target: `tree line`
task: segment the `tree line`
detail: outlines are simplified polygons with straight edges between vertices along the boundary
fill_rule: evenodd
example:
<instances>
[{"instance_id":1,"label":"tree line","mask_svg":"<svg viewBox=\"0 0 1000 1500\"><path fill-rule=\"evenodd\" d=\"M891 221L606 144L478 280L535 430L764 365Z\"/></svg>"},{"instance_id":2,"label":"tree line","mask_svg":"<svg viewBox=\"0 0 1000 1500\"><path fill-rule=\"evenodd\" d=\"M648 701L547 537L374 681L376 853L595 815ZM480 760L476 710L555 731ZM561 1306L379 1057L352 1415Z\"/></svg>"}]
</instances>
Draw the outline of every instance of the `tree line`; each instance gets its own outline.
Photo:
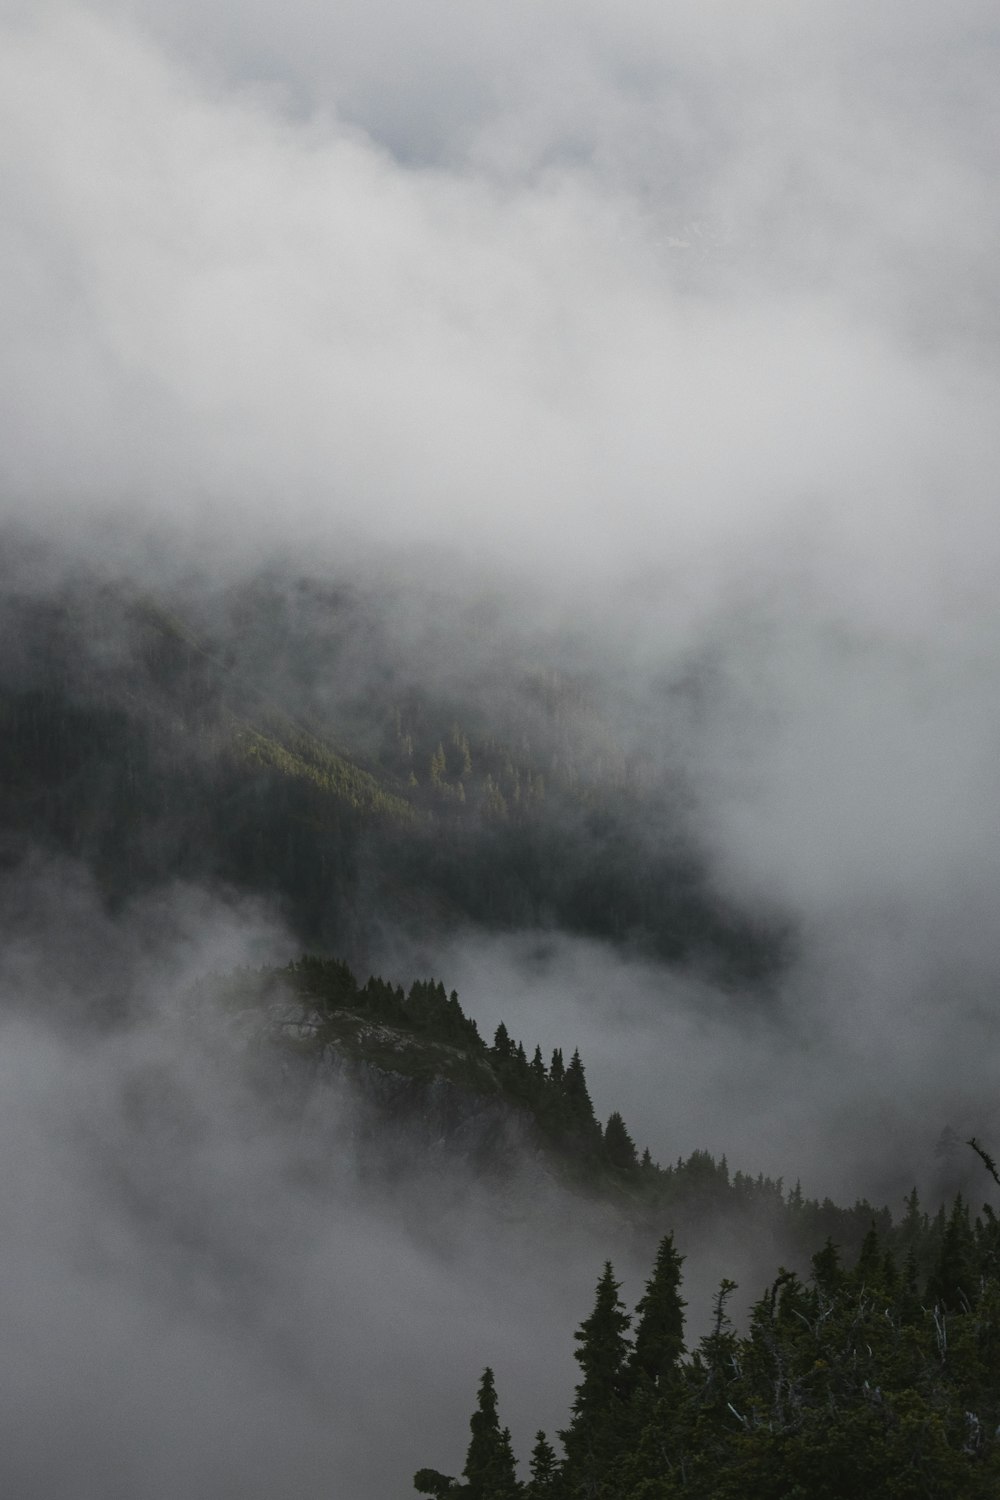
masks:
<instances>
[{"instance_id":1,"label":"tree line","mask_svg":"<svg viewBox=\"0 0 1000 1500\"><path fill-rule=\"evenodd\" d=\"M610 1262L601 1273L592 1310L575 1333L580 1377L557 1448L542 1430L536 1436L526 1477L519 1477L510 1432L501 1425L493 1370L484 1371L471 1421L466 1461L460 1479L425 1467L413 1477L417 1492L444 1500L728 1500L851 1500L859 1495L911 1500L992 1500L1000 1491L1000 1223L989 1204L975 1218L960 1196L932 1219L920 1214L913 1194L901 1225L885 1234L872 1224L853 1264L847 1265L831 1240L814 1256L806 1279L783 1267L752 1308L745 1332L736 1331L728 1310L735 1283L725 1279L716 1293L710 1329L690 1351L685 1348L681 1261L671 1233L663 1237L643 1297L629 1315Z\"/></svg>"}]
</instances>

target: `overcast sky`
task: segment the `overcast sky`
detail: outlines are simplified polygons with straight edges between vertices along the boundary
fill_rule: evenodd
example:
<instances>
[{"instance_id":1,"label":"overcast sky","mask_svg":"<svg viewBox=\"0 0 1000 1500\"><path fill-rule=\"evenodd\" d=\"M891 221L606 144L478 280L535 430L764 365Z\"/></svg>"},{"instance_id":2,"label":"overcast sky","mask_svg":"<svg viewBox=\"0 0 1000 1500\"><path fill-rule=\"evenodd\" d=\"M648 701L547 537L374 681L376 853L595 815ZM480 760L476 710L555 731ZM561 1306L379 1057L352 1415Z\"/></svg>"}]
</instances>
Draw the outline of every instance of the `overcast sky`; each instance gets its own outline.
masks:
<instances>
[{"instance_id":1,"label":"overcast sky","mask_svg":"<svg viewBox=\"0 0 1000 1500\"><path fill-rule=\"evenodd\" d=\"M440 544L532 572L553 588L680 585L703 608L736 570L773 568L776 548L818 568L851 608L906 620L991 568L996 552L989 479L995 468L997 142L996 25L990 6L739 3L428 4L115 0L87 5L4 2L2 60L2 477L6 505L64 509L115 503L183 517L207 514L242 536Z\"/></svg>"}]
</instances>

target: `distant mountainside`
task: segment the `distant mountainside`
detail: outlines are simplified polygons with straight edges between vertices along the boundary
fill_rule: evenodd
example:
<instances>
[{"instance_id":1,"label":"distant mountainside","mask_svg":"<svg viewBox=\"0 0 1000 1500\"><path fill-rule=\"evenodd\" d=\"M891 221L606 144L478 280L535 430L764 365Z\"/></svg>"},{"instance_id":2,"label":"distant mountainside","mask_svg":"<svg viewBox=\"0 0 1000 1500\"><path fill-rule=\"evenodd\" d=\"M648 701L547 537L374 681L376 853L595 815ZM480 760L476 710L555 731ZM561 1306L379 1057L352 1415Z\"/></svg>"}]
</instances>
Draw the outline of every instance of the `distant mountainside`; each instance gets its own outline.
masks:
<instances>
[{"instance_id":1,"label":"distant mountainside","mask_svg":"<svg viewBox=\"0 0 1000 1500\"><path fill-rule=\"evenodd\" d=\"M737 910L713 892L709 872L681 816L676 791L651 778L589 705L582 682L541 665L493 660L494 679L475 692L420 661L420 643L401 666L374 594L344 585L268 575L209 597L191 586L162 599L93 567L43 571L12 543L0 570L0 858L9 869L31 849L66 854L86 863L111 901L162 880L211 880L274 898L302 944L346 953L362 964L386 926L430 937L469 922L496 929L551 926L636 946L670 962L696 964L722 980L757 981L780 967L788 935L778 925ZM441 651L448 631L422 643L426 652Z\"/></svg>"},{"instance_id":2,"label":"distant mountainside","mask_svg":"<svg viewBox=\"0 0 1000 1500\"><path fill-rule=\"evenodd\" d=\"M595 1116L582 1057L556 1049L549 1059L511 1036L501 1020L489 1044L463 1011L457 993L432 980L415 981L407 990L372 976L362 985L343 962L306 955L284 967L239 970L206 981L196 997L198 1005L220 1006L234 1018L239 1034L256 1047L307 1066L310 1077L347 1073L370 1111L382 1175L396 1137L404 1156L433 1147L493 1179L520 1171L533 1159L552 1182L608 1205L639 1240L652 1245L668 1226L684 1241L690 1233L703 1238L710 1225L725 1225L737 1238L780 1245L804 1270L822 1241L831 1237L850 1259L857 1255L873 1225L903 1251L914 1250L918 1271L930 1275L944 1229L943 1210L935 1222L920 1214L914 1192L907 1223L893 1227L889 1210L862 1199L849 1207L806 1197L799 1186L745 1173L701 1150L663 1166L636 1145L618 1110L602 1124Z\"/></svg>"},{"instance_id":3,"label":"distant mountainside","mask_svg":"<svg viewBox=\"0 0 1000 1500\"><path fill-rule=\"evenodd\" d=\"M421 1467L412 1479L418 1493L481 1500L556 1500L590 1495L636 1500L747 1495L787 1500L794 1496L993 1496L1000 1469L996 1351L1000 1334L1000 1221L988 1202L977 1215L960 1194L929 1216L913 1189L898 1220L864 1200L843 1208L762 1177L751 1178L702 1152L663 1168L636 1147L618 1111L602 1126L595 1117L580 1056L532 1054L499 1023L490 1045L440 981L417 981L407 990L372 977L362 986L345 963L306 956L284 968L238 971L206 983L196 1002L224 1006L243 1036L271 1060L286 1058L317 1088L346 1069L368 1108L380 1181L436 1148L484 1181L518 1173L522 1213L527 1195L566 1189L607 1206L609 1235L660 1246L643 1296L630 1316L610 1261L599 1278L593 1311L574 1334L581 1374L558 1450L537 1430L527 1480L519 1479L510 1431L502 1427L492 1369L482 1376L462 1479ZM722 1279L707 1332L690 1347L685 1340L684 1262L696 1270L713 1236L727 1244L779 1245L782 1261L739 1332L729 1313L737 1282ZM971 1158L998 1182L994 1159L973 1140ZM523 1169L532 1161L539 1167L526 1189ZM394 1165L393 1139L404 1143Z\"/></svg>"}]
</instances>

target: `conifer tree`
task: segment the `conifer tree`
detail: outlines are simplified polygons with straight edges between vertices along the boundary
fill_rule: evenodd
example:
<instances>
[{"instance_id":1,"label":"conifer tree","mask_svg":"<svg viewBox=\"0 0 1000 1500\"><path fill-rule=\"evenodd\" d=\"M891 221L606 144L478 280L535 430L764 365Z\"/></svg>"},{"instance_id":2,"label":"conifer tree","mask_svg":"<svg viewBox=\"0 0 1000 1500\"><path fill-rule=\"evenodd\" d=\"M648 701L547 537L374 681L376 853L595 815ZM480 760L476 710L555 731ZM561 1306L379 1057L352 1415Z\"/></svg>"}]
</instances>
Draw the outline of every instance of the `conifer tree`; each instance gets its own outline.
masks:
<instances>
[{"instance_id":1,"label":"conifer tree","mask_svg":"<svg viewBox=\"0 0 1000 1500\"><path fill-rule=\"evenodd\" d=\"M526 1491L531 1500L554 1500L559 1491L560 1465L544 1431L539 1430L537 1434L530 1462L530 1481Z\"/></svg>"},{"instance_id":2,"label":"conifer tree","mask_svg":"<svg viewBox=\"0 0 1000 1500\"><path fill-rule=\"evenodd\" d=\"M578 1137L585 1148L598 1148L602 1139L602 1129L596 1118L586 1081L584 1068L577 1048L566 1068L563 1084L563 1092L569 1129Z\"/></svg>"},{"instance_id":3,"label":"conifer tree","mask_svg":"<svg viewBox=\"0 0 1000 1500\"><path fill-rule=\"evenodd\" d=\"M619 1112L615 1111L609 1116L604 1133L604 1147L606 1160L615 1169L626 1172L635 1170L639 1164L635 1144L626 1127L623 1118Z\"/></svg>"},{"instance_id":4,"label":"conifer tree","mask_svg":"<svg viewBox=\"0 0 1000 1500\"><path fill-rule=\"evenodd\" d=\"M658 1390L676 1371L677 1365L684 1351L684 1308L686 1304L679 1294L683 1257L676 1251L672 1233L668 1233L661 1241L652 1273L643 1296L637 1305L634 1348L629 1366L637 1380Z\"/></svg>"},{"instance_id":5,"label":"conifer tree","mask_svg":"<svg viewBox=\"0 0 1000 1500\"><path fill-rule=\"evenodd\" d=\"M838 1249L828 1237L822 1250L812 1257L813 1279L818 1289L828 1295L836 1295L842 1287L844 1275L840 1260Z\"/></svg>"},{"instance_id":6,"label":"conifer tree","mask_svg":"<svg viewBox=\"0 0 1000 1500\"><path fill-rule=\"evenodd\" d=\"M492 1053L498 1061L507 1061L511 1056L514 1049L506 1026L502 1021L496 1028L492 1049Z\"/></svg>"},{"instance_id":7,"label":"conifer tree","mask_svg":"<svg viewBox=\"0 0 1000 1500\"><path fill-rule=\"evenodd\" d=\"M701 1340L694 1365L694 1369L703 1369L707 1376L706 1391L714 1389L717 1393L729 1370L737 1341L728 1311L728 1303L738 1284L728 1278L723 1278L713 1302L713 1324L711 1330Z\"/></svg>"},{"instance_id":8,"label":"conifer tree","mask_svg":"<svg viewBox=\"0 0 1000 1500\"><path fill-rule=\"evenodd\" d=\"M967 1207L958 1193L949 1216L934 1268L928 1281L927 1296L929 1301L957 1311L963 1306L969 1307L976 1297L975 1245Z\"/></svg>"},{"instance_id":9,"label":"conifer tree","mask_svg":"<svg viewBox=\"0 0 1000 1500\"><path fill-rule=\"evenodd\" d=\"M464 1494L471 1500L513 1500L522 1492L517 1477L509 1430L500 1428L497 1412L497 1399L493 1370L487 1366L480 1383L476 1409L470 1420L471 1436L463 1472L466 1483Z\"/></svg>"},{"instance_id":10,"label":"conifer tree","mask_svg":"<svg viewBox=\"0 0 1000 1500\"><path fill-rule=\"evenodd\" d=\"M569 1428L560 1434L566 1453L566 1470L571 1492L592 1493L599 1474L607 1469L616 1454L616 1438L621 1435L621 1418L626 1385L626 1370L630 1347L626 1334L631 1321L618 1295L620 1283L615 1280L612 1264L607 1261L597 1286L594 1310L574 1335L579 1346L574 1353L583 1373L571 1408L573 1415Z\"/></svg>"},{"instance_id":11,"label":"conifer tree","mask_svg":"<svg viewBox=\"0 0 1000 1500\"><path fill-rule=\"evenodd\" d=\"M853 1286L859 1291L866 1287L870 1289L873 1284L881 1282L882 1261L883 1257L876 1228L873 1222L865 1237L851 1278Z\"/></svg>"}]
</instances>

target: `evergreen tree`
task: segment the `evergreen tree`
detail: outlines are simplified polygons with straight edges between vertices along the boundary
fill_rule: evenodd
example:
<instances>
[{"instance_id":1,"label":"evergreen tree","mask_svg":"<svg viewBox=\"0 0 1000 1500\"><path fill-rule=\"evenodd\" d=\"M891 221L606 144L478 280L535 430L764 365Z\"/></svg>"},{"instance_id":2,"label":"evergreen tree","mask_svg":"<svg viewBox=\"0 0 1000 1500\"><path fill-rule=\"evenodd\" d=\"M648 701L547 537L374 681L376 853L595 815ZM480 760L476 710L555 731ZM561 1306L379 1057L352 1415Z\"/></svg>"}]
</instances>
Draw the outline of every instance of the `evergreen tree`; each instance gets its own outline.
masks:
<instances>
[{"instance_id":1,"label":"evergreen tree","mask_svg":"<svg viewBox=\"0 0 1000 1500\"><path fill-rule=\"evenodd\" d=\"M635 1170L639 1164L635 1144L626 1127L623 1118L619 1112L615 1111L609 1116L604 1133L604 1146L606 1161L617 1170L627 1172Z\"/></svg>"},{"instance_id":2,"label":"evergreen tree","mask_svg":"<svg viewBox=\"0 0 1000 1500\"><path fill-rule=\"evenodd\" d=\"M751 1311L748 1333L736 1334L727 1309L735 1284L724 1279L715 1302L713 1326L689 1358L683 1358L679 1258L670 1235L664 1238L637 1314L634 1347L610 1263L603 1270L592 1315L578 1328L576 1358L582 1369L561 1465L541 1432L537 1436L525 1500L814 1500L877 1495L893 1500L991 1500L1000 1493L1000 1286L995 1273L999 1224L988 1209L973 1229L959 1197L939 1223L926 1224L900 1273L868 1205L855 1205L855 1220L872 1222L856 1265L846 1273L830 1240L814 1260L814 1288L805 1287L792 1271L782 1270ZM418 1488L443 1500L462 1494L482 1499L517 1494L508 1436L499 1429L492 1383L486 1379L473 1429L482 1463L467 1465L465 1487L429 1469L417 1475ZM935 1306L916 1296L916 1264L931 1248L935 1257Z\"/></svg>"},{"instance_id":3,"label":"evergreen tree","mask_svg":"<svg viewBox=\"0 0 1000 1500\"><path fill-rule=\"evenodd\" d=\"M510 1059L514 1050L506 1025L502 1022L496 1028L492 1050L493 1056L499 1061L503 1062Z\"/></svg>"},{"instance_id":4,"label":"evergreen tree","mask_svg":"<svg viewBox=\"0 0 1000 1500\"><path fill-rule=\"evenodd\" d=\"M838 1249L828 1237L823 1248L812 1258L813 1276L814 1283L819 1290L831 1296L839 1292L844 1280L844 1273L841 1265Z\"/></svg>"},{"instance_id":5,"label":"evergreen tree","mask_svg":"<svg viewBox=\"0 0 1000 1500\"><path fill-rule=\"evenodd\" d=\"M876 1227L873 1223L865 1236L858 1259L851 1277L851 1283L859 1291L881 1285L883 1256Z\"/></svg>"},{"instance_id":6,"label":"evergreen tree","mask_svg":"<svg viewBox=\"0 0 1000 1500\"><path fill-rule=\"evenodd\" d=\"M675 1248L672 1232L661 1240L651 1277L647 1283L645 1293L637 1305L634 1348L629 1367L638 1380L656 1390L676 1373L678 1363L684 1352L684 1308L686 1304L679 1294L683 1258Z\"/></svg>"},{"instance_id":7,"label":"evergreen tree","mask_svg":"<svg viewBox=\"0 0 1000 1500\"><path fill-rule=\"evenodd\" d=\"M471 1500L514 1500L522 1491L516 1477L516 1468L509 1430L500 1428L497 1412L497 1399L493 1370L487 1366L481 1379L476 1409L470 1420L471 1437L463 1471L466 1485L463 1493Z\"/></svg>"},{"instance_id":8,"label":"evergreen tree","mask_svg":"<svg viewBox=\"0 0 1000 1500\"><path fill-rule=\"evenodd\" d=\"M602 1138L602 1129L596 1118L586 1082L584 1068L577 1048L566 1068L562 1089L566 1110L568 1127L586 1150L599 1148Z\"/></svg>"},{"instance_id":9,"label":"evergreen tree","mask_svg":"<svg viewBox=\"0 0 1000 1500\"><path fill-rule=\"evenodd\" d=\"M551 1444L547 1440L545 1432L540 1430L537 1434L530 1462L530 1480L526 1492L530 1500L554 1500L559 1492L561 1468Z\"/></svg>"},{"instance_id":10,"label":"evergreen tree","mask_svg":"<svg viewBox=\"0 0 1000 1500\"><path fill-rule=\"evenodd\" d=\"M970 1307L976 1296L975 1243L967 1208L960 1193L955 1199L944 1233L935 1265L927 1285L928 1301L956 1311Z\"/></svg>"},{"instance_id":11,"label":"evergreen tree","mask_svg":"<svg viewBox=\"0 0 1000 1500\"><path fill-rule=\"evenodd\" d=\"M620 1283L615 1280L612 1264L607 1261L597 1286L594 1310L574 1334L578 1345L574 1355L581 1368L582 1378L576 1389L569 1429L559 1434L566 1452L566 1471L571 1493L594 1494L601 1474L607 1471L617 1451L626 1385L626 1370L630 1349L627 1333L631 1321L618 1295Z\"/></svg>"}]
</instances>

